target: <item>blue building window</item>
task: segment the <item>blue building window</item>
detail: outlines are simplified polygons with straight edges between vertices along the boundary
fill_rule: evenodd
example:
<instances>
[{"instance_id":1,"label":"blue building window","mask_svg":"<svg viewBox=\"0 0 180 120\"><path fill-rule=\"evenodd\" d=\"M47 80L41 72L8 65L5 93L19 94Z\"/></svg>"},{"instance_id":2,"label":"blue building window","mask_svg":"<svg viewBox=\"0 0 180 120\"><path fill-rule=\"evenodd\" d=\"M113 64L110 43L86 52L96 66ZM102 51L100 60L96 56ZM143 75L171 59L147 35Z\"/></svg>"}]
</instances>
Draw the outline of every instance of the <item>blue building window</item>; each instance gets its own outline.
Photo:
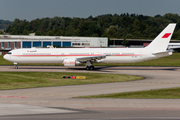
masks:
<instances>
[{"instance_id":1,"label":"blue building window","mask_svg":"<svg viewBox=\"0 0 180 120\"><path fill-rule=\"evenodd\" d=\"M48 47L46 46L51 45L51 42L50 41L45 41L47 42L43 42L43 47Z\"/></svg>"},{"instance_id":2,"label":"blue building window","mask_svg":"<svg viewBox=\"0 0 180 120\"><path fill-rule=\"evenodd\" d=\"M63 47L71 47L71 42L63 42Z\"/></svg>"},{"instance_id":3,"label":"blue building window","mask_svg":"<svg viewBox=\"0 0 180 120\"><path fill-rule=\"evenodd\" d=\"M8 48L10 48L10 42L8 42Z\"/></svg>"},{"instance_id":4,"label":"blue building window","mask_svg":"<svg viewBox=\"0 0 180 120\"><path fill-rule=\"evenodd\" d=\"M33 47L41 47L41 42L39 41L34 41L33 43Z\"/></svg>"},{"instance_id":5,"label":"blue building window","mask_svg":"<svg viewBox=\"0 0 180 120\"><path fill-rule=\"evenodd\" d=\"M57 47L61 47L61 42L53 42L53 46Z\"/></svg>"},{"instance_id":6,"label":"blue building window","mask_svg":"<svg viewBox=\"0 0 180 120\"><path fill-rule=\"evenodd\" d=\"M4 42L2 42L2 47L4 47Z\"/></svg>"},{"instance_id":7,"label":"blue building window","mask_svg":"<svg viewBox=\"0 0 180 120\"><path fill-rule=\"evenodd\" d=\"M23 41L22 44L22 48L31 48L31 41Z\"/></svg>"},{"instance_id":8,"label":"blue building window","mask_svg":"<svg viewBox=\"0 0 180 120\"><path fill-rule=\"evenodd\" d=\"M14 48L16 48L17 44L17 42L14 42Z\"/></svg>"}]
</instances>

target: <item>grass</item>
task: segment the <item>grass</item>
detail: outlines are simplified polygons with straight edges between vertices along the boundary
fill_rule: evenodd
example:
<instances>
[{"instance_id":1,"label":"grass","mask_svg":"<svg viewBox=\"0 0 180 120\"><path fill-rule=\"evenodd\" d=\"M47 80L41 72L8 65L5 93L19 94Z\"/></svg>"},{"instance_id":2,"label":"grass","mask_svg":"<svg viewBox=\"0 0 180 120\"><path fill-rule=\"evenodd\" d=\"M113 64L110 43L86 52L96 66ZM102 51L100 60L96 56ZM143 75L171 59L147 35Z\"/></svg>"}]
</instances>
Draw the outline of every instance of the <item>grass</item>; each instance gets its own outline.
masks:
<instances>
[{"instance_id":1,"label":"grass","mask_svg":"<svg viewBox=\"0 0 180 120\"><path fill-rule=\"evenodd\" d=\"M89 84L102 83L117 82L130 81L144 79L143 77L137 76L128 75L110 74L92 73L71 73L53 72L0 72L0 90L14 89L27 88L42 87L57 86L74 85ZM64 74L66 76L86 76L86 79L84 80L70 79L63 79Z\"/></svg>"},{"instance_id":2,"label":"grass","mask_svg":"<svg viewBox=\"0 0 180 120\"><path fill-rule=\"evenodd\" d=\"M153 60L146 61L137 63L127 63L119 64L121 63L115 64L107 64L97 63L93 65L98 66L180 66L180 53L174 53L174 54L170 56L157 59ZM0 65L13 65L13 63L8 61L4 59L3 58L2 54L0 57ZM51 65L58 66L63 64L17 64L20 65Z\"/></svg>"},{"instance_id":3,"label":"grass","mask_svg":"<svg viewBox=\"0 0 180 120\"><path fill-rule=\"evenodd\" d=\"M137 99L180 99L180 88L172 88L170 89L166 89L152 90L146 91L130 92L123 93L107 94L100 95L88 96L82 96L77 98L122 98Z\"/></svg>"}]
</instances>

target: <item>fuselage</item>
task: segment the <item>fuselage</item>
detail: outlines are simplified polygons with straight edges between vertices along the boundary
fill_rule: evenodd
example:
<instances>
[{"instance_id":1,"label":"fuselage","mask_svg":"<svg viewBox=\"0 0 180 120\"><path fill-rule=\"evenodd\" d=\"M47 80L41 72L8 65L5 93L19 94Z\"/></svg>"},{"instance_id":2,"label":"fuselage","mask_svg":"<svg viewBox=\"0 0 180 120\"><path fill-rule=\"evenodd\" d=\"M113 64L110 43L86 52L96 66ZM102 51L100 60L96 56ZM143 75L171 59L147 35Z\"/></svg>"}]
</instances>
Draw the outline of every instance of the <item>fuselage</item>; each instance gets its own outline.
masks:
<instances>
[{"instance_id":1,"label":"fuselage","mask_svg":"<svg viewBox=\"0 0 180 120\"><path fill-rule=\"evenodd\" d=\"M139 62L157 58L167 56L172 54L172 52L169 52L165 54L161 54L155 55L154 56L153 51L146 50L145 48L31 48L27 49L18 49L10 51L9 53L4 56L5 59L15 63L62 63L64 59L72 59L88 57L93 56L99 56L106 55L106 58L100 60L97 62L106 63L128 63Z\"/></svg>"}]
</instances>

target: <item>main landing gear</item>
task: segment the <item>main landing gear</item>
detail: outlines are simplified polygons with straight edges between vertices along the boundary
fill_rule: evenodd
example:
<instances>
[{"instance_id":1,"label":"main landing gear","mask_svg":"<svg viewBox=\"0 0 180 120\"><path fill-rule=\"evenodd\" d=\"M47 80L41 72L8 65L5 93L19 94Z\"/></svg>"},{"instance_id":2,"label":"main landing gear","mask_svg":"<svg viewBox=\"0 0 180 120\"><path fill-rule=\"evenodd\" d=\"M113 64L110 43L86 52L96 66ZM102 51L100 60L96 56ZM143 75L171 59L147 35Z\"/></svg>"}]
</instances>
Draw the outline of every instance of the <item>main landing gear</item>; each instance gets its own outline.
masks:
<instances>
[{"instance_id":1,"label":"main landing gear","mask_svg":"<svg viewBox=\"0 0 180 120\"><path fill-rule=\"evenodd\" d=\"M94 67L91 61L87 61L86 64L86 70L94 70Z\"/></svg>"},{"instance_id":2,"label":"main landing gear","mask_svg":"<svg viewBox=\"0 0 180 120\"><path fill-rule=\"evenodd\" d=\"M94 66L88 66L87 65L86 70L94 70Z\"/></svg>"},{"instance_id":3,"label":"main landing gear","mask_svg":"<svg viewBox=\"0 0 180 120\"><path fill-rule=\"evenodd\" d=\"M14 63L15 69L18 69L17 63Z\"/></svg>"}]
</instances>

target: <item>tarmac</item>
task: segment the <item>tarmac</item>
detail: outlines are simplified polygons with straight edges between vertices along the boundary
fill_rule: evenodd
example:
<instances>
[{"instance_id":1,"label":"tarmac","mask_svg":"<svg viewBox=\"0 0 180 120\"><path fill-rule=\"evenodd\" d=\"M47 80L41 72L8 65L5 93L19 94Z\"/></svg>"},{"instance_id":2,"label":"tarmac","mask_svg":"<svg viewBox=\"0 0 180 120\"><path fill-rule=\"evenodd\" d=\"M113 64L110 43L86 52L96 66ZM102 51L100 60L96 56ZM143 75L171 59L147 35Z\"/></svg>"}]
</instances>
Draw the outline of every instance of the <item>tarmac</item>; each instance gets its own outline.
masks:
<instances>
[{"instance_id":1,"label":"tarmac","mask_svg":"<svg viewBox=\"0 0 180 120\"><path fill-rule=\"evenodd\" d=\"M104 119L102 120L111 119L180 119L180 99L120 99L110 98L106 99L102 98L93 99L72 98L78 96L91 95L104 94L125 92L146 90L150 90L166 88L171 88L180 87L180 67L113 67L97 66L94 71L89 71L85 70L84 66L73 68L66 68L62 66L19 66L19 69L16 69L12 66L0 66L0 71L4 71L33 72L31 71L38 72L90 72L112 74L126 74L143 76L147 79L137 81L119 82L106 83L98 84L82 85L66 86L53 87L35 88L28 89L6 90L0 91L0 120L11 119L42 119L46 118L57 119L68 119L66 120L75 119Z\"/></svg>"}]
</instances>

